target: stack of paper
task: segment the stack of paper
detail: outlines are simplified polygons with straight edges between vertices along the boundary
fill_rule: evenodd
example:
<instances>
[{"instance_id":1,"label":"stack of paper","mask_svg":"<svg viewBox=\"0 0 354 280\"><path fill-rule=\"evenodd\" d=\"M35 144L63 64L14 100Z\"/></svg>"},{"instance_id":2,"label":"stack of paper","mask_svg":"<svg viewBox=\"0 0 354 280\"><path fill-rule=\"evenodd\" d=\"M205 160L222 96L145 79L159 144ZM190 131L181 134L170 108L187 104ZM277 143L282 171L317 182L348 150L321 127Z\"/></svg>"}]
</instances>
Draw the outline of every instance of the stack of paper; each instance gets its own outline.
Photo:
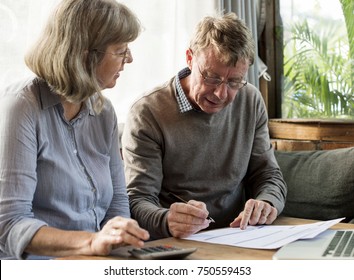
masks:
<instances>
[{"instance_id":1,"label":"stack of paper","mask_svg":"<svg viewBox=\"0 0 354 280\"><path fill-rule=\"evenodd\" d=\"M217 244L221 244L241 247L259 249L276 249L296 240L313 238L322 232L344 219L344 218L318 222L309 224L290 226L265 225L253 226L248 226L244 231L239 228L225 228L201 232L183 239Z\"/></svg>"}]
</instances>

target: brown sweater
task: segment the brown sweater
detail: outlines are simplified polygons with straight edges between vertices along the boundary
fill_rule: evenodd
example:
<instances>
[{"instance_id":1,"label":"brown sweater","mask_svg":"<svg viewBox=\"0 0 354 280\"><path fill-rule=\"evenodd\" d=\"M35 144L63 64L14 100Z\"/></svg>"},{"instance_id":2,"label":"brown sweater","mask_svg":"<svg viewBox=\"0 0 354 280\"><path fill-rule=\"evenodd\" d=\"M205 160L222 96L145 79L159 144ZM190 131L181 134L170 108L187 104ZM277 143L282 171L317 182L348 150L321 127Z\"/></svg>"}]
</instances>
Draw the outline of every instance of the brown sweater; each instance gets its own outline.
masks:
<instances>
[{"instance_id":1,"label":"brown sweater","mask_svg":"<svg viewBox=\"0 0 354 280\"><path fill-rule=\"evenodd\" d=\"M156 88L133 104L126 122L122 139L127 185L132 215L142 227L148 229L153 239L170 236L166 223L168 209L173 200L167 195L171 191L187 200L193 199L205 202L210 215L217 222L209 227L226 227L243 209L245 196L270 201L280 214L284 206L286 193L286 186L274 156L269 137L267 113L261 95L255 87L248 85L239 91L234 101L220 112L213 114L208 114L192 110L185 113L180 113L176 97L175 79L172 79L161 87Z\"/></svg>"}]
</instances>

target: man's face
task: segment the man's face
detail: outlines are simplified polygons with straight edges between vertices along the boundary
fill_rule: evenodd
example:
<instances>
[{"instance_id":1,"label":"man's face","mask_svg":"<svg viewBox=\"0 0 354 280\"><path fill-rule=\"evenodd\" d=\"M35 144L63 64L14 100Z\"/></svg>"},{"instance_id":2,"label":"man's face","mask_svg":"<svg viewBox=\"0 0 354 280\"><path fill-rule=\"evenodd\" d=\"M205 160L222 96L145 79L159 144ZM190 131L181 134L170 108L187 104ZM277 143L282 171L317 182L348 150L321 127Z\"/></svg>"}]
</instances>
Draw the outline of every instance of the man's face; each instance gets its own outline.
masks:
<instances>
[{"instance_id":1,"label":"man's face","mask_svg":"<svg viewBox=\"0 0 354 280\"><path fill-rule=\"evenodd\" d=\"M188 84L189 91L187 90L186 94L190 102L198 109L210 114L219 112L234 100L237 93L246 83L244 79L249 67L249 61L238 61L235 66L228 66L219 60L216 53L212 48L208 48L195 55L189 50L186 52L188 65L191 70L191 73Z\"/></svg>"}]
</instances>

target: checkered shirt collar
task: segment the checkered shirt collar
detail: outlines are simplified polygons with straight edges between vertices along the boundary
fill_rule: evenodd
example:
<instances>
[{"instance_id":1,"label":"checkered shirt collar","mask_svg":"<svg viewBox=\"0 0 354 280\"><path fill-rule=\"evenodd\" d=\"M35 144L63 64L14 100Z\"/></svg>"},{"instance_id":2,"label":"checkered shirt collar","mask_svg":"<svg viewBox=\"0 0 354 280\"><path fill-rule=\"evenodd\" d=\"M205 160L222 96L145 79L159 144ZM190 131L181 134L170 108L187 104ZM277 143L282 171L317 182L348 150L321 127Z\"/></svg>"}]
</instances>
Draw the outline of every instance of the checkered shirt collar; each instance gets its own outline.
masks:
<instances>
[{"instance_id":1,"label":"checkered shirt collar","mask_svg":"<svg viewBox=\"0 0 354 280\"><path fill-rule=\"evenodd\" d=\"M179 107L179 109L181 113L185 113L189 111L194 110L193 106L191 104L188 100L185 93L184 92L180 82L180 80L186 77L191 74L191 72L189 68L187 67L178 72L178 73L175 80L176 84L177 100Z\"/></svg>"}]
</instances>

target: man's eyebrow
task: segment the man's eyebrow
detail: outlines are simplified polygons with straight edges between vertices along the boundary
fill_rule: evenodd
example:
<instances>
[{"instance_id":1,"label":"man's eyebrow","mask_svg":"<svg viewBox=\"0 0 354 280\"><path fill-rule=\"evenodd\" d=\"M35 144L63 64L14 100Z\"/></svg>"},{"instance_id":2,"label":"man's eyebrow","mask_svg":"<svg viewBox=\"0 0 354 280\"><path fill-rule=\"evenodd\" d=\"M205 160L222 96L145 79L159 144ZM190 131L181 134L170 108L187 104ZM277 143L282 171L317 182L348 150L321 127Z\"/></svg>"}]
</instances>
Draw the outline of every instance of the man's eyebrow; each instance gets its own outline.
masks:
<instances>
[{"instance_id":1,"label":"man's eyebrow","mask_svg":"<svg viewBox=\"0 0 354 280\"><path fill-rule=\"evenodd\" d=\"M217 78L221 79L221 76L217 73L210 70L205 69L204 71L208 73L209 75L213 75L208 77ZM239 82L244 81L244 80L243 76L239 77L236 76L232 77L228 77L227 80L230 81L234 81Z\"/></svg>"}]
</instances>

